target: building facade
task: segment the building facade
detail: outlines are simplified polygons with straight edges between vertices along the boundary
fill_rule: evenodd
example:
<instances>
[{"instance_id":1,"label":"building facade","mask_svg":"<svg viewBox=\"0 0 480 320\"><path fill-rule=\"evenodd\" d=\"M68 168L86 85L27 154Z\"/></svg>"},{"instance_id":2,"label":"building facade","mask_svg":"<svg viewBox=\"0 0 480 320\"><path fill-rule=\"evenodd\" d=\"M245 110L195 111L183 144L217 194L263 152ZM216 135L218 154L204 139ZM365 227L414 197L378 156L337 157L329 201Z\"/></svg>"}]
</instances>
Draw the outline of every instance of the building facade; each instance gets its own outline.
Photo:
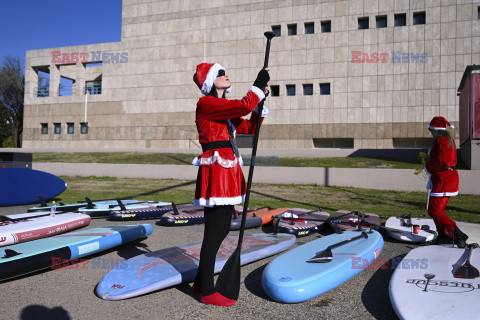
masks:
<instances>
[{"instance_id":1,"label":"building facade","mask_svg":"<svg viewBox=\"0 0 480 320\"><path fill-rule=\"evenodd\" d=\"M442 115L457 126L459 116L457 89L466 66L480 63L480 0L352 0L348 1L322 0L244 0L240 1L184 0L123 0L121 42L27 51L23 147L35 148L199 148L194 120L196 103L201 94L192 79L197 64L204 62L217 62L225 66L234 88L228 98L241 98L252 84L263 63L266 40L262 33L272 30L278 35L272 41L270 54L271 94L265 103L271 111L264 123L259 146L263 148L387 148L424 147L429 141L428 123L433 116Z\"/></svg>"}]
</instances>

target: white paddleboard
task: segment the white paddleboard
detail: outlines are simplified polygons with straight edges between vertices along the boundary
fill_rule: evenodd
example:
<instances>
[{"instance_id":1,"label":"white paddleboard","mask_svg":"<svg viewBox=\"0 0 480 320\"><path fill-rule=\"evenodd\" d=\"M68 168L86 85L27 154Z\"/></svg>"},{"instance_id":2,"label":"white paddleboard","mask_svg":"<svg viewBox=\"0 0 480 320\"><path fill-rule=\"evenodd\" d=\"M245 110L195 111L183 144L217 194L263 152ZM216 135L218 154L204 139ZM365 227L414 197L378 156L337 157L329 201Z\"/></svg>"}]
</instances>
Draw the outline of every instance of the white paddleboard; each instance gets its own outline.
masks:
<instances>
[{"instance_id":1,"label":"white paddleboard","mask_svg":"<svg viewBox=\"0 0 480 320\"><path fill-rule=\"evenodd\" d=\"M468 256L469 251L465 249L460 249L451 245L422 246L409 252L398 265L390 281L389 292L392 305L400 319L438 319L447 320L470 319L480 319L480 278L472 279L455 278L453 274L465 261ZM473 266L480 270L480 249L474 249L470 261Z\"/></svg>"},{"instance_id":2,"label":"white paddleboard","mask_svg":"<svg viewBox=\"0 0 480 320\"><path fill-rule=\"evenodd\" d=\"M88 215L76 213L58 213L54 216L50 216L50 212L33 212L5 216L16 220L10 221L8 220L0 222L0 246L4 246L51 236L69 231L75 229L86 226L90 223L91 219Z\"/></svg>"},{"instance_id":3,"label":"white paddleboard","mask_svg":"<svg viewBox=\"0 0 480 320\"><path fill-rule=\"evenodd\" d=\"M426 242L434 240L435 236L434 232L428 232L420 228L423 226L428 226L431 231L437 231L436 226L433 219L412 218L411 219L404 219L397 217L390 217L385 223L385 227L395 229L402 230L405 232L393 232L386 230L387 234L392 238L400 241L409 242L413 242L417 243ZM415 225L419 225L419 230L417 234L414 233L414 228L407 224Z\"/></svg>"}]
</instances>

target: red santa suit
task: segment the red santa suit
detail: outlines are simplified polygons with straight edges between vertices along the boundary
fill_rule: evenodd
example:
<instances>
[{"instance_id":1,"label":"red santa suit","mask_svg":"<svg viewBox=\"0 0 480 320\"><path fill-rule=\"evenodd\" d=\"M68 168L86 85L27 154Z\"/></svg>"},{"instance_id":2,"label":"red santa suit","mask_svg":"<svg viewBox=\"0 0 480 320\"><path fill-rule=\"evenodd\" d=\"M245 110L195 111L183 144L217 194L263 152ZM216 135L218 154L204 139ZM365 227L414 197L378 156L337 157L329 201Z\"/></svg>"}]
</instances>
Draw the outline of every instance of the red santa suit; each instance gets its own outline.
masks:
<instances>
[{"instance_id":1,"label":"red santa suit","mask_svg":"<svg viewBox=\"0 0 480 320\"><path fill-rule=\"evenodd\" d=\"M246 191L246 185L241 166L243 162L241 156L236 156L231 147L209 149L193 160L192 164L199 167L195 195L194 205L210 207L222 205L235 205L243 202ZM203 145L217 141L229 141L229 132L244 134L254 134L256 129L258 115L255 111L258 104L266 96L259 88L252 86L244 98L237 100L231 100L206 96L199 99L196 111L196 124L199 135L199 142ZM208 72L216 75L217 69L224 68L215 63ZM262 118L268 114L268 109L264 107ZM250 119L246 120L241 117L252 113ZM203 93L210 89L206 88Z\"/></svg>"},{"instance_id":2,"label":"red santa suit","mask_svg":"<svg viewBox=\"0 0 480 320\"><path fill-rule=\"evenodd\" d=\"M459 189L459 176L455 167L457 163L457 156L455 142L452 147L449 141L445 136L440 136L435 142L429 153L429 161L427 162L425 170L431 175L427 189L431 189L428 211L429 215L433 218L439 232L451 233L456 226L455 222L445 214L445 209L451 196L457 196ZM430 124L430 129L437 130L445 130L447 124L453 128L443 117L435 117Z\"/></svg>"}]
</instances>

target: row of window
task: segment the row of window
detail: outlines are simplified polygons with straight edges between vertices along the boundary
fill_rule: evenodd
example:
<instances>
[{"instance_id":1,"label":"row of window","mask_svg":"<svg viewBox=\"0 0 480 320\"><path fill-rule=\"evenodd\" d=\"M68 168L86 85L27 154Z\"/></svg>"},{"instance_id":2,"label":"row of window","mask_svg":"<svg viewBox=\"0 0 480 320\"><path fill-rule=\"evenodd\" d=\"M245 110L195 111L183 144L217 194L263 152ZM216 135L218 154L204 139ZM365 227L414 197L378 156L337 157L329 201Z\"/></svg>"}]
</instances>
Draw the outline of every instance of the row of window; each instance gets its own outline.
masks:
<instances>
[{"instance_id":1,"label":"row of window","mask_svg":"<svg viewBox=\"0 0 480 320\"><path fill-rule=\"evenodd\" d=\"M413 25L421 25L426 23L426 17L425 12L414 12L413 15ZM406 22L407 18L406 13L399 13L394 15L394 26L397 27L402 26L406 26ZM376 17L376 28L386 28L388 24L387 23L387 15L380 15ZM365 29L369 29L369 17L362 17L358 19L358 29L361 30ZM326 33L331 32L331 20L320 21L321 33ZM315 22L304 22L305 34L315 34ZM288 36L297 35L297 24L287 24L287 32ZM281 36L281 25L276 25L272 27L272 31L277 37ZM480 17L480 6L479 8L479 19Z\"/></svg>"},{"instance_id":2,"label":"row of window","mask_svg":"<svg viewBox=\"0 0 480 320\"><path fill-rule=\"evenodd\" d=\"M87 134L88 132L88 124L84 122L80 123L80 133L83 134ZM67 123L67 134L74 134L75 130L75 124L73 123ZM54 123L54 134L61 134L61 123ZM41 133L44 134L48 134L48 123L41 123Z\"/></svg>"},{"instance_id":3,"label":"row of window","mask_svg":"<svg viewBox=\"0 0 480 320\"><path fill-rule=\"evenodd\" d=\"M330 95L330 83L321 83L319 84L320 88L320 95ZM294 84L287 84L285 87L287 96L295 96L296 94L296 85ZM303 89L303 95L313 95L313 84L304 84L302 85ZM279 96L280 96L280 86L278 85L271 85L270 87L271 95L272 97Z\"/></svg>"}]
</instances>

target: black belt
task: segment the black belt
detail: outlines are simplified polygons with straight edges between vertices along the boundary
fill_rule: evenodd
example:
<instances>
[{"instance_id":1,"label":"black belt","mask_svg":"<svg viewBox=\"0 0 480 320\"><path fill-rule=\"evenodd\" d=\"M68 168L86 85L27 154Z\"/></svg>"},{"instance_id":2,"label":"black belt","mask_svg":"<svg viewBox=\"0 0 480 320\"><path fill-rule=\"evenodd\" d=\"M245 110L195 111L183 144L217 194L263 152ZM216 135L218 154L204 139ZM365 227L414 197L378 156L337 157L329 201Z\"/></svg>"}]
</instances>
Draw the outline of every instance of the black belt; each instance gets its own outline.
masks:
<instances>
[{"instance_id":1,"label":"black belt","mask_svg":"<svg viewBox=\"0 0 480 320\"><path fill-rule=\"evenodd\" d=\"M449 171L456 170L456 166L452 166L454 167L450 167L439 172Z\"/></svg>"},{"instance_id":2,"label":"black belt","mask_svg":"<svg viewBox=\"0 0 480 320\"><path fill-rule=\"evenodd\" d=\"M208 143L202 144L202 148L203 152L205 152L209 150L221 148L226 148L233 149L232 146L231 142L228 140L222 140L218 141L213 141Z\"/></svg>"}]
</instances>

